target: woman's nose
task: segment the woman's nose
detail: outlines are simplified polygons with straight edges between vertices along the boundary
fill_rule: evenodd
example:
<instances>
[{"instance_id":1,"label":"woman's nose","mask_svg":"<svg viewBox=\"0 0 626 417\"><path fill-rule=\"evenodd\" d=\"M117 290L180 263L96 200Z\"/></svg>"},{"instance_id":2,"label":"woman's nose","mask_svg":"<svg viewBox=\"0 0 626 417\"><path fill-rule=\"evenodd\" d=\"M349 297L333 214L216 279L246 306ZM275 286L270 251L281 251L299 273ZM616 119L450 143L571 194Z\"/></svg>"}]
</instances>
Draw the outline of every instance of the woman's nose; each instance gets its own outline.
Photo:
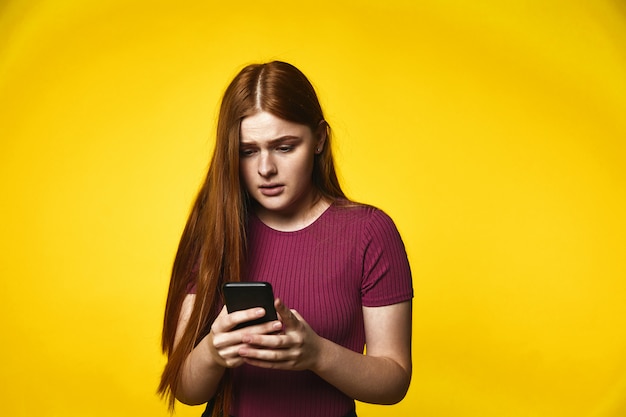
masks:
<instances>
[{"instance_id":1,"label":"woman's nose","mask_svg":"<svg viewBox=\"0 0 626 417\"><path fill-rule=\"evenodd\" d=\"M273 159L269 153L261 153L259 160L258 168L258 172L260 176L267 177L272 176L277 172L275 163L274 163Z\"/></svg>"}]
</instances>

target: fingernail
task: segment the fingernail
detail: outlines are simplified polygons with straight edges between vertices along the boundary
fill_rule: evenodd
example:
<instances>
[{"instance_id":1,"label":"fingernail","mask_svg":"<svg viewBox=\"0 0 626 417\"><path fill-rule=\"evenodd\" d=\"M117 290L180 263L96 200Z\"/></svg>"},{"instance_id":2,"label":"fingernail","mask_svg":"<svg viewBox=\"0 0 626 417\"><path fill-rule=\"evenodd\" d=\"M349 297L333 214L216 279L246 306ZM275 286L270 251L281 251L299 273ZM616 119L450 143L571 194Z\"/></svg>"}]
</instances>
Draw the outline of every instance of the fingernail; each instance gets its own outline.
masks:
<instances>
[{"instance_id":1,"label":"fingernail","mask_svg":"<svg viewBox=\"0 0 626 417\"><path fill-rule=\"evenodd\" d=\"M257 309L255 313L258 316L263 316L265 315L265 311L262 309Z\"/></svg>"},{"instance_id":2,"label":"fingernail","mask_svg":"<svg viewBox=\"0 0 626 417\"><path fill-rule=\"evenodd\" d=\"M273 329L277 330L281 330L283 325L282 324L281 322L275 322L273 325Z\"/></svg>"}]
</instances>

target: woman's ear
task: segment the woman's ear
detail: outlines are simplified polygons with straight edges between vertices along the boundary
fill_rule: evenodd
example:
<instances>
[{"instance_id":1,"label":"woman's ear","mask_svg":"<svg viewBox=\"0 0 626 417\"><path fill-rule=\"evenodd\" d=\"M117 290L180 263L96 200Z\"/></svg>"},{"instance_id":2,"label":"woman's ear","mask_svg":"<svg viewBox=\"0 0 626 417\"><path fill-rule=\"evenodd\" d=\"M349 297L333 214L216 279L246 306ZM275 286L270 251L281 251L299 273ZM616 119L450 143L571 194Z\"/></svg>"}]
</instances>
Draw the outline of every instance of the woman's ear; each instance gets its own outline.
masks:
<instances>
[{"instance_id":1,"label":"woman's ear","mask_svg":"<svg viewBox=\"0 0 626 417\"><path fill-rule=\"evenodd\" d=\"M316 136L317 140L315 150L315 154L320 154L323 152L326 141L328 134L328 124L324 119L319 123L315 137Z\"/></svg>"}]
</instances>

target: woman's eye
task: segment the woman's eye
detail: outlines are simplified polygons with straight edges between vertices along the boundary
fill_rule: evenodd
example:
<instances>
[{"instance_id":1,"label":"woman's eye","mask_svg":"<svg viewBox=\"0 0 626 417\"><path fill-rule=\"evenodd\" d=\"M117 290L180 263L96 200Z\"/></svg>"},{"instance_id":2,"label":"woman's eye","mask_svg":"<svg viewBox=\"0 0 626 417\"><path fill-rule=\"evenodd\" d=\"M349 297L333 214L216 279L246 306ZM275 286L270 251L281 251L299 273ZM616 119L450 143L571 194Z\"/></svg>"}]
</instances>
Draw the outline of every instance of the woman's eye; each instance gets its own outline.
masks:
<instances>
[{"instance_id":1,"label":"woman's eye","mask_svg":"<svg viewBox=\"0 0 626 417\"><path fill-rule=\"evenodd\" d=\"M240 155L243 157L251 156L253 155L255 151L252 149L244 149L240 151Z\"/></svg>"},{"instance_id":2,"label":"woman's eye","mask_svg":"<svg viewBox=\"0 0 626 417\"><path fill-rule=\"evenodd\" d=\"M285 153L290 151L293 150L293 146L283 145L284 146L280 146L277 148L280 152L284 152Z\"/></svg>"}]
</instances>

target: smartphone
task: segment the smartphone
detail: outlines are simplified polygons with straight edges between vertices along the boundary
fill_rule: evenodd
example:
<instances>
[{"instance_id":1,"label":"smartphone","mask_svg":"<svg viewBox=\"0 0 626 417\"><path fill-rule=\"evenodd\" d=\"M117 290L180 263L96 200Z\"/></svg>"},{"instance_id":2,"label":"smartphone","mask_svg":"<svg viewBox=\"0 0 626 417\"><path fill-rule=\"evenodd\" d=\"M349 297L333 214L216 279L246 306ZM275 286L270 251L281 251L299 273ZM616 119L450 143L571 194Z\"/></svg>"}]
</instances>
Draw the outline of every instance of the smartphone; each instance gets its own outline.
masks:
<instances>
[{"instance_id":1,"label":"smartphone","mask_svg":"<svg viewBox=\"0 0 626 417\"><path fill-rule=\"evenodd\" d=\"M274 305L274 297L272 288L270 283L265 282L228 282L223 285L223 292L228 313L236 311L257 307L262 307L266 313L264 317L253 320L238 325L234 328L237 329L256 324L277 320L277 315Z\"/></svg>"}]
</instances>

